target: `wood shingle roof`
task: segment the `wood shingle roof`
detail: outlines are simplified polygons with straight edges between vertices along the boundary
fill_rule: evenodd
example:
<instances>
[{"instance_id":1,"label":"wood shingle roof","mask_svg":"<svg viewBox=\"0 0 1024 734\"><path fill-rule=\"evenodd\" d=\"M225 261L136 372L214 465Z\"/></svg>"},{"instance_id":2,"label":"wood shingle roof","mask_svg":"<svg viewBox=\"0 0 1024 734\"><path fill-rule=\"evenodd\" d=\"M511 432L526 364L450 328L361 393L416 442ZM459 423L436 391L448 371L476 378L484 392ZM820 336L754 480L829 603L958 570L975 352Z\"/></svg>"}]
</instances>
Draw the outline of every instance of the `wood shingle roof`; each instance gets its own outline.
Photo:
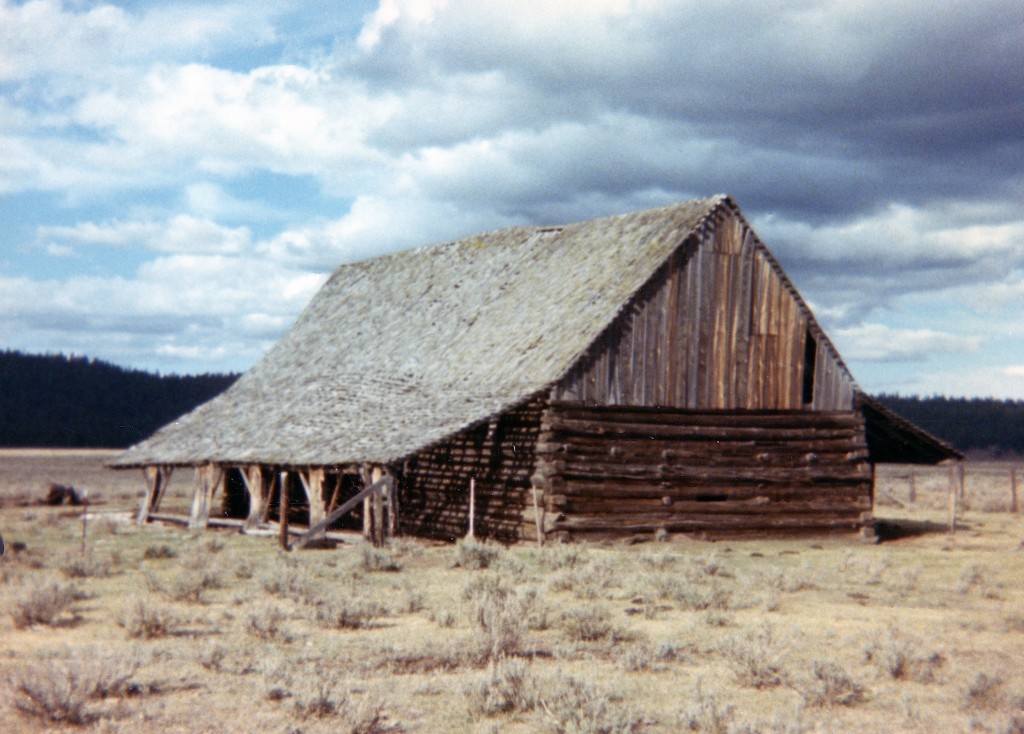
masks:
<instances>
[{"instance_id":1,"label":"wood shingle roof","mask_svg":"<svg viewBox=\"0 0 1024 734\"><path fill-rule=\"evenodd\" d=\"M501 412L558 382L673 251L712 218L719 207L733 206L726 196L716 196L657 209L556 227L515 227L338 267L286 335L258 363L223 394L163 428L121 456L115 465L242 463L316 466L393 462Z\"/></svg>"}]
</instances>

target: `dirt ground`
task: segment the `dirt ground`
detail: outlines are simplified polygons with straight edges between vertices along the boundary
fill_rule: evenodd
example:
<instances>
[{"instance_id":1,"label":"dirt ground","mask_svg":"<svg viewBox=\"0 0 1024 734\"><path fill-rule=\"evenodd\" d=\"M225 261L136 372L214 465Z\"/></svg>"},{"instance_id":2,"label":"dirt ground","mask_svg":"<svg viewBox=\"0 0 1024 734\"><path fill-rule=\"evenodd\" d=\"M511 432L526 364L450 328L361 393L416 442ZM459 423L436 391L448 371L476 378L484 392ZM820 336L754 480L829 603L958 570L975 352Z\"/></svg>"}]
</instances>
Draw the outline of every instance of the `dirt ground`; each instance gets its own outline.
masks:
<instances>
[{"instance_id":1,"label":"dirt ground","mask_svg":"<svg viewBox=\"0 0 1024 734\"><path fill-rule=\"evenodd\" d=\"M886 541L872 545L853 537L701 541L679 536L661 542L509 547L470 542L450 545L402 539L376 550L354 535L334 549L282 553L272 539L216 530L192 534L177 526L136 527L129 519L144 486L140 473L103 469L110 452L57 452L0 450L0 527L9 549L0 562L0 731L71 729L104 731L387 732L1024 732L1024 515L1010 513L1010 464L968 463L955 534L948 533L949 471L944 467L878 467L876 516L884 521ZM89 509L34 505L51 481L88 491ZM187 508L192 475L182 470L172 481L165 506Z\"/></svg>"}]
</instances>

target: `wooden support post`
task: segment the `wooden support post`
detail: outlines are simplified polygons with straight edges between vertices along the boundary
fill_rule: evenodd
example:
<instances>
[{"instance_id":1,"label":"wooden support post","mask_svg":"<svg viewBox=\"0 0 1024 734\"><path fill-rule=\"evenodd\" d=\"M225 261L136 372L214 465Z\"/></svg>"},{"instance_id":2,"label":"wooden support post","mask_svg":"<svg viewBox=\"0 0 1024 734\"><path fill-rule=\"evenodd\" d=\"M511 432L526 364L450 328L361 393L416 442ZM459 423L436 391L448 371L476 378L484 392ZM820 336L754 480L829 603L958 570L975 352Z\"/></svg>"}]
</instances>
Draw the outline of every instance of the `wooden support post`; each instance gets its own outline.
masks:
<instances>
[{"instance_id":1,"label":"wooden support post","mask_svg":"<svg viewBox=\"0 0 1024 734\"><path fill-rule=\"evenodd\" d=\"M209 517L209 508L212 492L213 465L206 464L195 468L195 480L196 484L192 500L189 523L190 530L207 528Z\"/></svg>"},{"instance_id":2,"label":"wooden support post","mask_svg":"<svg viewBox=\"0 0 1024 734\"><path fill-rule=\"evenodd\" d=\"M265 499L260 520L260 524L266 524L269 519L274 491L274 473L272 469L268 469L266 480L267 483L264 492Z\"/></svg>"},{"instance_id":3,"label":"wooden support post","mask_svg":"<svg viewBox=\"0 0 1024 734\"><path fill-rule=\"evenodd\" d=\"M249 497L249 512L244 526L244 530L255 529L259 524L264 511L264 504L269 504L265 490L261 467L257 464L245 466L240 472Z\"/></svg>"},{"instance_id":4,"label":"wooden support post","mask_svg":"<svg viewBox=\"0 0 1024 734\"><path fill-rule=\"evenodd\" d=\"M200 521L203 514L202 504L205 500L206 494L206 490L203 483L205 474L201 465L194 468L194 482L193 497L191 503L189 521L189 530L199 526Z\"/></svg>"},{"instance_id":5,"label":"wooden support post","mask_svg":"<svg viewBox=\"0 0 1024 734\"><path fill-rule=\"evenodd\" d=\"M475 537L475 478L471 476L469 486L469 524L467 537L471 539Z\"/></svg>"},{"instance_id":6,"label":"wooden support post","mask_svg":"<svg viewBox=\"0 0 1024 734\"><path fill-rule=\"evenodd\" d=\"M388 482L387 494L388 502L388 532L390 537L394 537L398 535L400 531L400 507L399 486L398 477L394 470L388 470L387 474Z\"/></svg>"},{"instance_id":7,"label":"wooden support post","mask_svg":"<svg viewBox=\"0 0 1024 734\"><path fill-rule=\"evenodd\" d=\"M288 537L288 471L282 471L279 475L280 480L279 499L279 546L284 550L289 550Z\"/></svg>"},{"instance_id":8,"label":"wooden support post","mask_svg":"<svg viewBox=\"0 0 1024 734\"><path fill-rule=\"evenodd\" d=\"M156 496L159 491L162 473L159 467L153 466L146 466L143 470L144 478L146 482L146 490L138 509L136 520L137 525L144 525L148 520Z\"/></svg>"},{"instance_id":9,"label":"wooden support post","mask_svg":"<svg viewBox=\"0 0 1024 734\"><path fill-rule=\"evenodd\" d=\"M374 513L373 522L373 531L374 544L379 547L384 546L385 534L385 523L383 513L383 499L382 492L378 492L371 495ZM383 472L380 467L376 466L371 470L371 483L375 483L383 477Z\"/></svg>"},{"instance_id":10,"label":"wooden support post","mask_svg":"<svg viewBox=\"0 0 1024 734\"><path fill-rule=\"evenodd\" d=\"M965 471L964 464L961 460L956 463L956 472L959 496L961 503L966 499L966 492Z\"/></svg>"},{"instance_id":11,"label":"wooden support post","mask_svg":"<svg viewBox=\"0 0 1024 734\"><path fill-rule=\"evenodd\" d=\"M309 512L309 518L308 527L312 528L321 522L326 515L323 500L323 486L325 471L321 468L311 468L305 475L300 471L299 476L306 495Z\"/></svg>"},{"instance_id":12,"label":"wooden support post","mask_svg":"<svg viewBox=\"0 0 1024 734\"><path fill-rule=\"evenodd\" d=\"M1011 467L1010 474L1010 512L1015 514L1019 512L1017 477L1017 471L1016 467Z\"/></svg>"},{"instance_id":13,"label":"wooden support post","mask_svg":"<svg viewBox=\"0 0 1024 734\"><path fill-rule=\"evenodd\" d=\"M363 536L365 540L372 541L373 517L373 509L372 496L368 495L363 501ZM371 477L370 470L366 465L360 466L360 474L364 488L371 486L373 482Z\"/></svg>"},{"instance_id":14,"label":"wooden support post","mask_svg":"<svg viewBox=\"0 0 1024 734\"><path fill-rule=\"evenodd\" d=\"M174 467L170 465L160 467L162 477L159 489L156 494L151 508L151 512L157 512L160 508L163 499L170 481L173 474Z\"/></svg>"},{"instance_id":15,"label":"wooden support post","mask_svg":"<svg viewBox=\"0 0 1024 734\"><path fill-rule=\"evenodd\" d=\"M344 479L344 474L340 472L334 475L336 479L335 484L325 515L329 515L336 509L338 500L339 499Z\"/></svg>"}]
</instances>

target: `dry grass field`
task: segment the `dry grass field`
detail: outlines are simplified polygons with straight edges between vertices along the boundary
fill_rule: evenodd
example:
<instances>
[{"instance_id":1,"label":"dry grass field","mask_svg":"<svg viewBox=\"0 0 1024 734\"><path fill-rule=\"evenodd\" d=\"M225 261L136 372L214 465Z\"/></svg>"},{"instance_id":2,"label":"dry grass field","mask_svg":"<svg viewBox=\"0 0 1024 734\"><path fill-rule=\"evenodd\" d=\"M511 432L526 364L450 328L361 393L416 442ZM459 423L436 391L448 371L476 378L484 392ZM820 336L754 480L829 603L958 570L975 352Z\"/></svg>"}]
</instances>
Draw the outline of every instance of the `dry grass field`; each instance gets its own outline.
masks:
<instances>
[{"instance_id":1,"label":"dry grass field","mask_svg":"<svg viewBox=\"0 0 1024 734\"><path fill-rule=\"evenodd\" d=\"M334 549L282 553L271 538L157 525L139 529L127 521L143 485L137 472L117 473L101 468L107 452L0 452L0 527L9 549L0 562L0 731L263 732L1024 732L1024 515L1009 513L1008 465L970 463L955 536L946 532L947 470L915 468L913 502L909 467L879 468L877 513L898 536L870 546L856 537L702 541L674 536L657 542L505 547L469 542L452 545L402 539L376 550L354 536ZM89 509L84 546L82 508L33 506L50 481L88 489ZM186 508L191 477L182 473L172 481L165 508Z\"/></svg>"}]
</instances>

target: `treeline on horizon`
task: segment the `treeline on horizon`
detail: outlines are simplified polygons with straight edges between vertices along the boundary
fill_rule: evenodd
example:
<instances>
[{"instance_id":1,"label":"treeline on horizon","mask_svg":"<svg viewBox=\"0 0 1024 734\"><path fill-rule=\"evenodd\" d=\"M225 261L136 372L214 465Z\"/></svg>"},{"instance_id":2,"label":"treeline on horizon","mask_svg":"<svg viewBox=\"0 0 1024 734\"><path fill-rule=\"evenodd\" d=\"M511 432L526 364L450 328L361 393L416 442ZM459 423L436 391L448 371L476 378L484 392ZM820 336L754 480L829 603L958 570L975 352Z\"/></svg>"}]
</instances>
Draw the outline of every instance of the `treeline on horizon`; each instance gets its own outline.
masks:
<instances>
[{"instance_id":1,"label":"treeline on horizon","mask_svg":"<svg viewBox=\"0 0 1024 734\"><path fill-rule=\"evenodd\" d=\"M79 356L53 355L33 355L7 350L0 352L0 447L79 448L124 448L149 436L156 430L223 391L238 378L238 374L162 375L121 367L99 360ZM1024 456L1024 401L986 398L912 397L884 394L877 396L884 405L965 453L995 458Z\"/></svg>"},{"instance_id":2,"label":"treeline on horizon","mask_svg":"<svg viewBox=\"0 0 1024 734\"><path fill-rule=\"evenodd\" d=\"M982 458L1011 458L1024 457L1024 400L1000 400L992 398L970 398L937 396L925 397L880 394L876 398L893 411L966 454Z\"/></svg>"},{"instance_id":3,"label":"treeline on horizon","mask_svg":"<svg viewBox=\"0 0 1024 734\"><path fill-rule=\"evenodd\" d=\"M162 375L121 367L99 360L79 356L26 354L16 351L0 351L0 447L81 448L124 448L145 438L159 428L220 393L237 379L237 374Z\"/></svg>"}]
</instances>

